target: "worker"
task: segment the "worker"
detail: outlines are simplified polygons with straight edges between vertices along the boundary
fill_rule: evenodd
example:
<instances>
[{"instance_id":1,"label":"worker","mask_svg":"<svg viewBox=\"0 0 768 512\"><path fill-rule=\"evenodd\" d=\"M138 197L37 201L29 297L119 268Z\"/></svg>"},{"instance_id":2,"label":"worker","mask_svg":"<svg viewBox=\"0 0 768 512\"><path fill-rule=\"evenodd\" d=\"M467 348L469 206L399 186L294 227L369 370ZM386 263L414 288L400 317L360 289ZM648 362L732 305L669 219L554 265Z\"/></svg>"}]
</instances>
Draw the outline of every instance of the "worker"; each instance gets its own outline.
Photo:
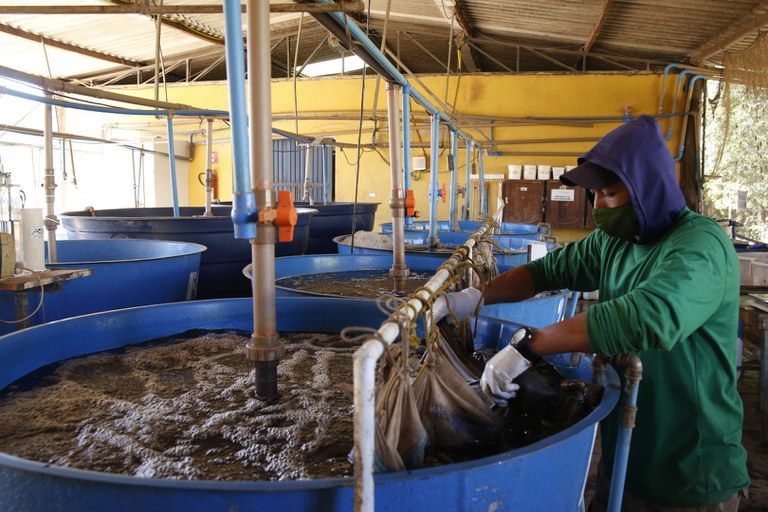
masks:
<instances>
[{"instance_id":1,"label":"worker","mask_svg":"<svg viewBox=\"0 0 768 512\"><path fill-rule=\"evenodd\" d=\"M717 223L688 209L677 181L675 164L658 124L652 117L642 116L609 132L592 149L578 159L578 166L561 176L561 183L585 188L594 203L593 215L597 228L580 242L569 243L536 260L505 272L480 289L468 288L435 302L433 322L447 314L446 301L459 318L471 315L480 304L521 301L547 290L599 291L599 302L571 318L534 331L523 328L513 335L513 342L488 360L481 381L482 389L497 402L514 398L518 387L513 380L542 355L573 352L605 355L636 354L642 362L642 380L638 389L636 426L631 441L623 499L623 511L736 511L749 483L742 437L743 407L737 388L737 333L740 269L733 245ZM618 406L601 424L602 452L591 510L606 511L618 428Z\"/></svg>"}]
</instances>

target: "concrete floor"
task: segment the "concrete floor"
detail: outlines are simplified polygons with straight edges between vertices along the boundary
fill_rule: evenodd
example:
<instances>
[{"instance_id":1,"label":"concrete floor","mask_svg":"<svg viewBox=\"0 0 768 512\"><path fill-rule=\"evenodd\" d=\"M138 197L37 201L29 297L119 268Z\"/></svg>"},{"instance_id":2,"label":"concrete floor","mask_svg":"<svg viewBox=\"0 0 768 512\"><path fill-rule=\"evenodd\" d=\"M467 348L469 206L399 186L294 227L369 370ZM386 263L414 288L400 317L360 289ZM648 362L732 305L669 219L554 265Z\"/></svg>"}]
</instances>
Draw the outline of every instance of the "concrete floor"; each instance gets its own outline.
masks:
<instances>
[{"instance_id":1,"label":"concrete floor","mask_svg":"<svg viewBox=\"0 0 768 512\"><path fill-rule=\"evenodd\" d=\"M740 504L740 512L768 512L768 434L763 425L760 410L759 383L759 356L749 347L744 348L744 370L739 381L739 388L744 404L745 414L743 432L743 443L748 453L748 470L751 481L749 489L749 500ZM593 490L593 478L600 455L599 442L598 438L593 456L588 480L585 492L586 501L587 505L591 498Z\"/></svg>"}]
</instances>

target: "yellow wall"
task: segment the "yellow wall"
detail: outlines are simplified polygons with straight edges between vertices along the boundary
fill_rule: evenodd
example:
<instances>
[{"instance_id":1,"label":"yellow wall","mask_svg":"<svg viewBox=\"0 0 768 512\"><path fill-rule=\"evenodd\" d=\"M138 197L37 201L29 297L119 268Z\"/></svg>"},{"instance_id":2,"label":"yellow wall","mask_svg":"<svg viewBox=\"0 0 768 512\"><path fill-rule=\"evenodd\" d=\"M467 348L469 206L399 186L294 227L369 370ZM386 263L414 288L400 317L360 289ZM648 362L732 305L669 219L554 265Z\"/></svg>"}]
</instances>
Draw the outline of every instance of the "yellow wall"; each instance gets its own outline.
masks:
<instances>
[{"instance_id":1,"label":"yellow wall","mask_svg":"<svg viewBox=\"0 0 768 512\"><path fill-rule=\"evenodd\" d=\"M607 122L579 119L623 116L625 106L630 106L632 115L657 114L662 77L655 74L604 74L574 75L530 74L526 75L481 75L450 77L447 96L463 115L520 118L519 125L493 128L492 139L497 141L531 139L598 138L617 126L621 121ZM340 117L333 120L277 120L272 125L288 131L319 137L326 136L353 145L357 142L361 93L365 91L364 109L369 116L374 107L379 120L376 141L387 142L386 122L387 100L384 82L375 77L355 78L274 81L272 88L272 115L292 116L295 108L299 113ZM376 224L391 221L388 203L391 189L387 147L379 147L377 152L368 148L363 151L359 167L359 188L356 193L357 154L355 148L346 148L336 153L335 201L379 202ZM577 155L587 151L595 141L504 145L496 149L501 152L526 154L484 155L485 174L507 174L507 164L546 164L556 166L575 165ZM204 85L168 86L166 101L185 103L201 108L228 110L226 83ZM216 131L214 150L218 152L219 163L213 166L219 173L220 200L231 200L231 149L228 130ZM205 170L205 139L197 137L196 159L190 166L190 196L192 204L203 204L203 189L197 181L197 175ZM421 173L421 179L412 182L417 204L424 220L429 216L429 173ZM429 127L422 108L413 102L411 113L419 117L418 130L412 130L412 144L429 143ZM445 76L419 77L422 83L441 98L445 96ZM446 148L441 148L438 158L438 182L449 189L450 177L446 170ZM459 186L465 186L465 142L460 141L457 159ZM371 144L374 122L367 120L363 124L361 143ZM468 129L464 131L486 146L489 130L483 127L482 132ZM564 230L558 233L562 240L582 238L585 233L581 230ZM489 213L495 212L498 183L494 182L488 197ZM122 92L152 98L152 89L130 88ZM448 201L438 203L438 219L449 218ZM525 121L535 117L575 118L571 121ZM429 169L429 148L413 150L413 156L426 155ZM667 87L667 108L675 91ZM675 136L669 143L671 149L679 147ZM667 129L669 120L661 120L662 128ZM226 128L223 123L216 122L217 128ZM456 204L463 204L463 197Z\"/></svg>"}]
</instances>

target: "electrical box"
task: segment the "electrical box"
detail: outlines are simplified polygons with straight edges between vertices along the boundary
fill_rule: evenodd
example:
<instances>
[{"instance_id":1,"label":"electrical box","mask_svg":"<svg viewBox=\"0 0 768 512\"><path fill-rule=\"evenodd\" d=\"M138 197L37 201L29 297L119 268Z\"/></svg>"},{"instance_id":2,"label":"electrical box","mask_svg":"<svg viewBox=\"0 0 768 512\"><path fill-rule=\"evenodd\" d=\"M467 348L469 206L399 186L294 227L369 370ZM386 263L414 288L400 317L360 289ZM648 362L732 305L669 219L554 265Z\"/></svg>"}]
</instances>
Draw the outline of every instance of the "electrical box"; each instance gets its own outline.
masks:
<instances>
[{"instance_id":1,"label":"electrical box","mask_svg":"<svg viewBox=\"0 0 768 512\"><path fill-rule=\"evenodd\" d=\"M413 157L412 162L412 170L417 171L426 171L427 167L426 156L420 156L418 157Z\"/></svg>"},{"instance_id":2,"label":"electrical box","mask_svg":"<svg viewBox=\"0 0 768 512\"><path fill-rule=\"evenodd\" d=\"M505 203L503 211L503 222L510 222L530 224L537 224L543 221L544 196L546 181L542 180L505 180L502 185L502 194Z\"/></svg>"}]
</instances>

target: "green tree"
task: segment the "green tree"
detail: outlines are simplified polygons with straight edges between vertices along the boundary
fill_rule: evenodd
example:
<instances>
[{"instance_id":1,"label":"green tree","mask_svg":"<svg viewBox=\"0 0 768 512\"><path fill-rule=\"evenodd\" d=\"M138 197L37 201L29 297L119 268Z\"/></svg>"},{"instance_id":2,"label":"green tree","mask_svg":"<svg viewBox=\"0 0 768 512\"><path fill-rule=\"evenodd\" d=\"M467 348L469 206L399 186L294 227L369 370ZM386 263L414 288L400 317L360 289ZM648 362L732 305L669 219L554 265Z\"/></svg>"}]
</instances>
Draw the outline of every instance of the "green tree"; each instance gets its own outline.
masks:
<instances>
[{"instance_id":1,"label":"green tree","mask_svg":"<svg viewBox=\"0 0 768 512\"><path fill-rule=\"evenodd\" d=\"M721 83L713 97L708 97L704 138L705 142L704 181L704 200L705 214L718 219L731 219L742 226L735 228L738 234L761 241L768 241L768 223L766 217L768 213L768 91L761 89L746 90L744 86L732 85L723 87ZM746 192L746 209L738 209L738 197L740 190L742 195Z\"/></svg>"}]
</instances>

